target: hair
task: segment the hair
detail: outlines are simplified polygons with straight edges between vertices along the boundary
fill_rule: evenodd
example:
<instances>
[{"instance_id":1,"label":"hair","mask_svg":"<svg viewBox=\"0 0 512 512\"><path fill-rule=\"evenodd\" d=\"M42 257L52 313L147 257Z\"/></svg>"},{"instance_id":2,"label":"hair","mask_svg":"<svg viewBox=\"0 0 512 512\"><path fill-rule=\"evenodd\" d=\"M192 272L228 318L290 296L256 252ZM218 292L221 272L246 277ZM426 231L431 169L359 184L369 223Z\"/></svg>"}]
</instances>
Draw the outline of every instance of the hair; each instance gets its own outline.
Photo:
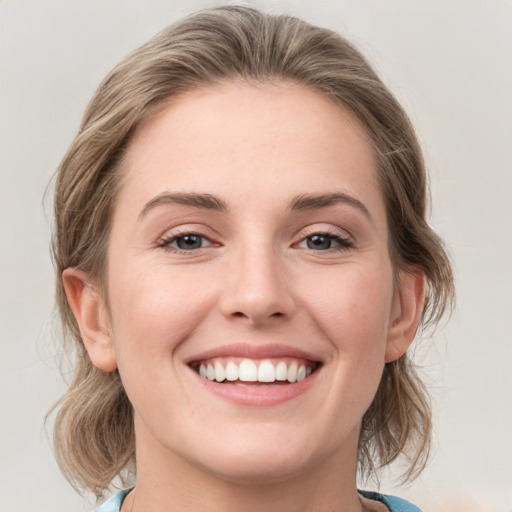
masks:
<instances>
[{"instance_id":1,"label":"hair","mask_svg":"<svg viewBox=\"0 0 512 512\"><path fill-rule=\"evenodd\" d=\"M330 98L353 113L366 129L377 158L377 175L385 201L389 231L389 249L395 272L422 271L426 282L425 301L421 321L421 327L434 326L453 303L454 291L451 264L442 243L426 222L427 188L424 161L414 130L405 112L359 51L338 34L287 15L269 15L250 7L224 6L198 12L167 28L118 64L99 86L86 110L78 133L58 168L54 203L55 225L53 252L56 269L56 299L62 321L65 352L74 355L74 375L67 392L60 400L54 426L54 443L57 460L64 474L77 489L86 488L101 496L115 477L134 471L135 449L132 407L125 393L118 372L105 373L94 367L83 345L78 327L64 293L62 271L69 267L80 268L98 282L104 282L110 228L114 203L121 181L124 154L135 130L164 107L167 100L192 89L238 80L254 83L285 81L297 83ZM423 469L428 457L431 433L431 413L428 395L407 354L397 360L386 364L376 396L362 420L357 466L364 476L404 455L407 462L404 479L412 479Z\"/></svg>"}]
</instances>

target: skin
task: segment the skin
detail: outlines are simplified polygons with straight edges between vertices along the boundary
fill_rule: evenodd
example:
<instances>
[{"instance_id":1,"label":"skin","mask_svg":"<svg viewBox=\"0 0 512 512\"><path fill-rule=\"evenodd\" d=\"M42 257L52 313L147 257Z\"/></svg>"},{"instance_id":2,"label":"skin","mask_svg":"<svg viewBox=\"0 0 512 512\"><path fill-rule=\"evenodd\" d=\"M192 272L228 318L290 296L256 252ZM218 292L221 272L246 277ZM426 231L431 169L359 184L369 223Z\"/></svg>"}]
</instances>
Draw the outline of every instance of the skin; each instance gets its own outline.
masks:
<instances>
[{"instance_id":1,"label":"skin","mask_svg":"<svg viewBox=\"0 0 512 512\"><path fill-rule=\"evenodd\" d=\"M134 409L137 458L137 491L129 495L122 510L144 510L335 511L380 510L386 507L358 498L355 479L358 436L361 419L374 397L385 363L403 355L414 337L423 300L423 279L420 273L400 273L398 292L394 287L394 274L388 250L388 231L384 201L376 181L374 152L362 127L350 113L317 93L287 82L261 85L230 83L187 93L174 100L136 132L127 152L122 187L116 201L108 252L108 302L88 275L75 268L64 272L66 290L92 362L105 372L118 369ZM273 405L240 405L211 393L186 363L197 354L223 345L242 343L257 346L279 343L306 351L322 363L313 384L295 398ZM214 196L225 204L222 211L161 200L163 194L193 193ZM322 195L340 193L346 199L314 208L290 209L290 202L304 194ZM201 236L202 248L181 251L178 245L189 232ZM314 234L323 236L324 245L310 247Z\"/></svg>"}]
</instances>

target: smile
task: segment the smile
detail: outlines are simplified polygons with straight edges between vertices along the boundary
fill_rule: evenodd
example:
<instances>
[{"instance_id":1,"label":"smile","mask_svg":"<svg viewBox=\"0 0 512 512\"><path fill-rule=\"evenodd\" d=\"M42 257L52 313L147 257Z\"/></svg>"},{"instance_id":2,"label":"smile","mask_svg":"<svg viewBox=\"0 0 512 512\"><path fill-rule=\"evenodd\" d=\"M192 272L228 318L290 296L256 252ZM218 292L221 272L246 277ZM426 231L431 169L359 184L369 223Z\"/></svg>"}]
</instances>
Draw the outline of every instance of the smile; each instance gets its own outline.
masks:
<instances>
[{"instance_id":1,"label":"smile","mask_svg":"<svg viewBox=\"0 0 512 512\"><path fill-rule=\"evenodd\" d=\"M204 389L213 395L239 406L262 407L278 405L308 394L308 390L315 387L325 362L321 356L288 345L276 344L253 345L245 343L236 343L216 347L192 356L186 363Z\"/></svg>"},{"instance_id":2,"label":"smile","mask_svg":"<svg viewBox=\"0 0 512 512\"><path fill-rule=\"evenodd\" d=\"M284 385L302 381L317 369L318 363L302 359L292 358L279 358L258 360L249 358L217 357L195 362L190 366L203 378L212 381L245 385L249 383Z\"/></svg>"}]
</instances>

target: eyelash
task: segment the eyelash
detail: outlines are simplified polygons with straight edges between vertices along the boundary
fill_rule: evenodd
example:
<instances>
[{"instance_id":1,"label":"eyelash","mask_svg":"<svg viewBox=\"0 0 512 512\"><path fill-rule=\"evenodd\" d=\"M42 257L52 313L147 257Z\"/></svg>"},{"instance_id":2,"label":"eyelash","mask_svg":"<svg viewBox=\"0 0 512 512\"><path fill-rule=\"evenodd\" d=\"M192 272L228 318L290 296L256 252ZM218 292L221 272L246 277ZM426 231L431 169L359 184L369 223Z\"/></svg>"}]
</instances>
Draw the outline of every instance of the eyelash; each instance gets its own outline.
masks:
<instances>
[{"instance_id":1,"label":"eyelash","mask_svg":"<svg viewBox=\"0 0 512 512\"><path fill-rule=\"evenodd\" d=\"M209 244L208 246L215 245L208 237L203 234L194 232L186 232L175 234L169 237L165 237L160 240L157 246L169 252L181 253L183 254L196 252L204 248L203 246L204 240L208 240ZM201 239L201 246L196 249L183 249L178 247L174 247L170 245L177 241L187 237L197 237Z\"/></svg>"},{"instance_id":2,"label":"eyelash","mask_svg":"<svg viewBox=\"0 0 512 512\"><path fill-rule=\"evenodd\" d=\"M216 244L203 234L195 232L189 231L181 233L175 234L169 237L161 239L158 244L159 247L167 251L182 254L187 254L196 253L201 250ZM297 246L304 243L308 245L308 241L315 237L325 237L330 243L335 242L339 246L332 247L328 247L324 249L315 249L308 246L303 248L314 253L330 252L335 251L343 252L351 249L355 246L349 238L340 236L339 234L327 231L313 231L301 239ZM173 247L172 244L187 237L198 237L201 242L201 246L196 248L185 249L178 247ZM208 246L204 246L204 241L208 242Z\"/></svg>"},{"instance_id":3,"label":"eyelash","mask_svg":"<svg viewBox=\"0 0 512 512\"><path fill-rule=\"evenodd\" d=\"M317 253L323 252L338 251L343 252L351 249L354 247L354 243L347 237L343 237L336 233L328 231L314 231L309 234L302 239L299 244L303 243L307 243L308 239L312 239L314 237L324 237L340 245L333 247L329 247L324 250L319 250L308 247L307 248L309 251Z\"/></svg>"}]
</instances>

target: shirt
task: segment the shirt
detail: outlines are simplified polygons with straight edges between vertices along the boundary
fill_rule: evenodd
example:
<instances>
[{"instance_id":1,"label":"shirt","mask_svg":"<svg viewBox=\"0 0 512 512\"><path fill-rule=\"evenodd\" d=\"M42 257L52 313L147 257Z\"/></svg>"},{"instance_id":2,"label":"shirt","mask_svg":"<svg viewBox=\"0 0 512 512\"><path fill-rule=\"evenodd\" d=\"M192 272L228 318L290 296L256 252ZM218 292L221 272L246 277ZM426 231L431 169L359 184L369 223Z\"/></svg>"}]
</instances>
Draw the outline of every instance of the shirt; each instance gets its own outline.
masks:
<instances>
[{"instance_id":1,"label":"shirt","mask_svg":"<svg viewBox=\"0 0 512 512\"><path fill-rule=\"evenodd\" d=\"M362 496L369 499L382 502L384 504L389 508L391 512L422 512L419 508L405 500L394 496L385 495L377 493L365 491L358 491ZM94 512L119 512L123 501L130 489L128 489L120 492L111 497L98 508Z\"/></svg>"}]
</instances>

